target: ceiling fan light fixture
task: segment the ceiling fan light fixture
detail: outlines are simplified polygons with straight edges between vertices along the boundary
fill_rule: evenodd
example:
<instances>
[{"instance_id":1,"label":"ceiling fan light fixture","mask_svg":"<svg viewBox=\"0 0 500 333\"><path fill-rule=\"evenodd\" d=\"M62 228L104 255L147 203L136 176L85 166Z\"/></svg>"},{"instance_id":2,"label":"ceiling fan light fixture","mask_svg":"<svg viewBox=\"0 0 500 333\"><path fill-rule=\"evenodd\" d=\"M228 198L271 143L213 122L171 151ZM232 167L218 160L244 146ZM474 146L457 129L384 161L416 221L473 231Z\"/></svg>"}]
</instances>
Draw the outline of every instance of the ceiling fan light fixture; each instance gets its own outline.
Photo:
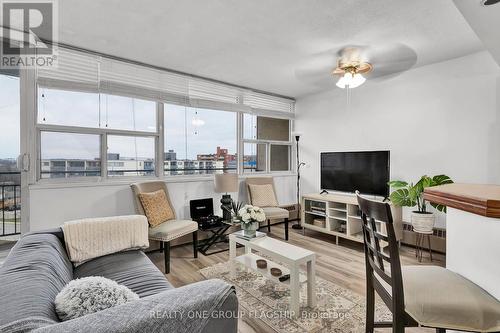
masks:
<instances>
[{"instance_id":1,"label":"ceiling fan light fixture","mask_svg":"<svg viewBox=\"0 0 500 333\"><path fill-rule=\"evenodd\" d=\"M357 73L346 72L336 83L337 87L344 89L347 88L354 88L358 87L363 84L366 80L361 74Z\"/></svg>"},{"instance_id":2,"label":"ceiling fan light fixture","mask_svg":"<svg viewBox=\"0 0 500 333\"><path fill-rule=\"evenodd\" d=\"M351 74L349 73L345 73L343 77L342 75L337 82L336 85L336 86L342 89L346 88L347 84L347 83L349 79L347 76Z\"/></svg>"}]
</instances>

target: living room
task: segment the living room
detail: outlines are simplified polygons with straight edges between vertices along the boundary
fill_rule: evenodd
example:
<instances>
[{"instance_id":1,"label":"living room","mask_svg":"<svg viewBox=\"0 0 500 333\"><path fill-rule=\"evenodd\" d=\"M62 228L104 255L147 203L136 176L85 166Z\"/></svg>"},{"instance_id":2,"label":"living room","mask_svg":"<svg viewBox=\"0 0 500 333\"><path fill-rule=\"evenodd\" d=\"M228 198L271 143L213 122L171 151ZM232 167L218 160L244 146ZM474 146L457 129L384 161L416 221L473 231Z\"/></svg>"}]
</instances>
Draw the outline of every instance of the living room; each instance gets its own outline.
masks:
<instances>
[{"instance_id":1,"label":"living room","mask_svg":"<svg viewBox=\"0 0 500 333\"><path fill-rule=\"evenodd\" d=\"M3 31L0 68L0 181L1 193L0 266L1 332L55 331L108 332L168 331L185 332L361 332L500 331L499 247L497 239L500 228L500 45L498 35L500 7L494 0L386 1L173 1L91 1L28 1L1 2Z\"/></svg>"}]
</instances>

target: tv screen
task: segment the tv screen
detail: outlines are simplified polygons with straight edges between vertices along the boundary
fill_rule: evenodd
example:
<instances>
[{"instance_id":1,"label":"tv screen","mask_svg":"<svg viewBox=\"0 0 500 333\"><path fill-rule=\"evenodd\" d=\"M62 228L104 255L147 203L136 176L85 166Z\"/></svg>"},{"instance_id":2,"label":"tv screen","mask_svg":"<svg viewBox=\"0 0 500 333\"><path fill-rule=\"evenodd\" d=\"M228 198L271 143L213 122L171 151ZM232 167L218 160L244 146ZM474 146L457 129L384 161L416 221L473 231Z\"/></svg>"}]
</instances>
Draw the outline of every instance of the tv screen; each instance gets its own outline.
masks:
<instances>
[{"instance_id":1,"label":"tv screen","mask_svg":"<svg viewBox=\"0 0 500 333\"><path fill-rule=\"evenodd\" d=\"M390 151L364 151L362 152L329 152L321 153L321 190L327 190L349 192L354 192L357 190L364 194L369 194L383 196L385 197L389 195L389 187L387 184L389 180L390 164Z\"/></svg>"}]
</instances>

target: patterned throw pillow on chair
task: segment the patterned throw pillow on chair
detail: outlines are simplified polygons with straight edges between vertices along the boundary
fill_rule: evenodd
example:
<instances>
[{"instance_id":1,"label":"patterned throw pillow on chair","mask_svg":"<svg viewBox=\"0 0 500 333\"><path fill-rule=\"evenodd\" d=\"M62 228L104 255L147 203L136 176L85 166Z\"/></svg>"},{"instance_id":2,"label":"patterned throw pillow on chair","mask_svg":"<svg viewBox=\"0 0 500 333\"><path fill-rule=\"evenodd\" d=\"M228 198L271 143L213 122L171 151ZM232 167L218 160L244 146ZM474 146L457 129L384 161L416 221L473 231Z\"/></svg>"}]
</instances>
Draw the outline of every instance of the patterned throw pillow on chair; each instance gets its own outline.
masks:
<instances>
[{"instance_id":1,"label":"patterned throw pillow on chair","mask_svg":"<svg viewBox=\"0 0 500 333\"><path fill-rule=\"evenodd\" d=\"M249 184L250 194L252 205L260 207L274 207L278 206L278 205L272 184L257 185L255 184Z\"/></svg>"},{"instance_id":2,"label":"patterned throw pillow on chair","mask_svg":"<svg viewBox=\"0 0 500 333\"><path fill-rule=\"evenodd\" d=\"M175 218L174 213L171 207L164 190L160 190L152 192L146 193L142 193L138 194L140 200L144 210L149 223L151 227L155 227L162 223Z\"/></svg>"}]
</instances>

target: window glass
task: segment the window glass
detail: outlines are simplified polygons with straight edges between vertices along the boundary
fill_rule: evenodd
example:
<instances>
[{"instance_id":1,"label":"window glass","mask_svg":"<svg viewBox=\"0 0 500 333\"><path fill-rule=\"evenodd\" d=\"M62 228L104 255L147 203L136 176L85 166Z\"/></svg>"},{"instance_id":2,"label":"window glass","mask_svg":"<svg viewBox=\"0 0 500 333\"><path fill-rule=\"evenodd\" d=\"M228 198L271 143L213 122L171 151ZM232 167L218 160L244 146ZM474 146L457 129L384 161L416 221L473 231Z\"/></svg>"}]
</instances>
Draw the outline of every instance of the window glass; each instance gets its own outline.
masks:
<instances>
[{"instance_id":1,"label":"window glass","mask_svg":"<svg viewBox=\"0 0 500 333\"><path fill-rule=\"evenodd\" d=\"M266 148L266 144L244 143L243 162L243 169L244 173L262 172L266 171L266 155L267 157Z\"/></svg>"},{"instance_id":2,"label":"window glass","mask_svg":"<svg viewBox=\"0 0 500 333\"><path fill-rule=\"evenodd\" d=\"M44 88L38 88L38 123L43 124L99 128L99 94L82 92L60 90Z\"/></svg>"},{"instance_id":3,"label":"window glass","mask_svg":"<svg viewBox=\"0 0 500 333\"><path fill-rule=\"evenodd\" d=\"M107 135L107 160L108 176L112 177L117 176L143 176L147 175L151 176L155 175L154 169L155 163L155 141L153 137L117 136L119 135Z\"/></svg>"},{"instance_id":4,"label":"window glass","mask_svg":"<svg viewBox=\"0 0 500 333\"><path fill-rule=\"evenodd\" d=\"M20 152L20 96L19 78L12 76L0 75L0 143L1 147L0 152L0 184L20 184L20 176L17 169L16 160ZM6 191L11 191L7 187Z\"/></svg>"},{"instance_id":5,"label":"window glass","mask_svg":"<svg viewBox=\"0 0 500 333\"><path fill-rule=\"evenodd\" d=\"M290 170L290 146L286 145L278 145L272 144L270 150L270 171L286 171Z\"/></svg>"},{"instance_id":6,"label":"window glass","mask_svg":"<svg viewBox=\"0 0 500 333\"><path fill-rule=\"evenodd\" d=\"M65 178L91 176L100 176L100 136L92 134L62 133L63 132L41 132L41 138L40 147L41 159L40 170L41 178Z\"/></svg>"},{"instance_id":7,"label":"window glass","mask_svg":"<svg viewBox=\"0 0 500 333\"><path fill-rule=\"evenodd\" d=\"M105 94L101 94L101 127L113 129L141 131L156 132L156 102L144 100L134 98Z\"/></svg>"},{"instance_id":8,"label":"window glass","mask_svg":"<svg viewBox=\"0 0 500 333\"><path fill-rule=\"evenodd\" d=\"M252 140L257 139L257 116L249 114L244 114L243 117L243 135L244 139L250 139Z\"/></svg>"},{"instance_id":9,"label":"window glass","mask_svg":"<svg viewBox=\"0 0 500 333\"><path fill-rule=\"evenodd\" d=\"M166 175L207 174L230 172L237 172L237 162L236 149L237 145L236 126L237 113L232 112L194 108L167 104L164 106L165 136L164 169Z\"/></svg>"},{"instance_id":10,"label":"window glass","mask_svg":"<svg viewBox=\"0 0 500 333\"><path fill-rule=\"evenodd\" d=\"M248 114L244 114L244 126L243 124L244 139L248 139L252 140L254 139L276 141L290 141L290 121L287 119L282 119L258 116Z\"/></svg>"}]
</instances>

